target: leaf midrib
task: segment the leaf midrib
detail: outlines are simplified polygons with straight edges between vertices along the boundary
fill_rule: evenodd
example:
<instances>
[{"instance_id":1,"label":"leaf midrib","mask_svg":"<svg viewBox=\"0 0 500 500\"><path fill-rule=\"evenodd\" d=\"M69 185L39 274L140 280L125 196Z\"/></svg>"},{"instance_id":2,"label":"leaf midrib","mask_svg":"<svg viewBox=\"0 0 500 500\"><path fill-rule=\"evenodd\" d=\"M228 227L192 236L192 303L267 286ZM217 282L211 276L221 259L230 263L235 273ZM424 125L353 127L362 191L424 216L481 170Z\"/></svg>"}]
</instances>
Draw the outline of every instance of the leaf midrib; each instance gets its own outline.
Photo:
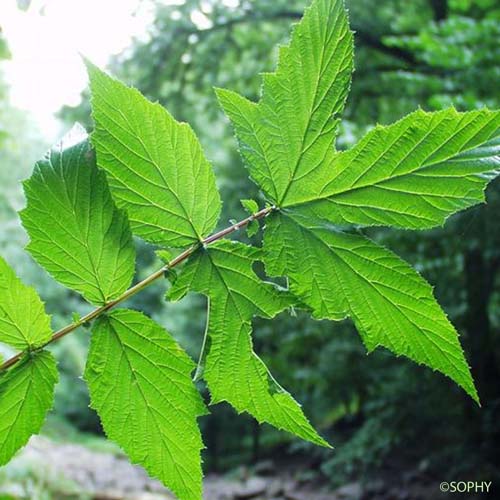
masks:
<instances>
[{"instance_id":1,"label":"leaf midrib","mask_svg":"<svg viewBox=\"0 0 500 500\"><path fill-rule=\"evenodd\" d=\"M142 140L141 136L134 131L132 126L123 112L119 110L120 115L126 124L131 130L128 130L121 125L107 112L101 106L101 112L111 120L117 127L138 138L144 150L147 154L147 158L138 154L138 152L130 147L119 137L108 129L101 129L112 137L121 145L127 149L133 154L139 157L143 160L151 164L159 173L164 185L173 196L178 206L184 214L185 219L190 225L196 239L200 240L201 242L202 238L188 214L186 208L180 199L177 193L169 184L162 169L152 157L149 151ZM165 124L169 127L175 125L173 117L167 117L173 122ZM111 107L110 103L101 95L101 98L104 104ZM120 159L121 162L130 168L130 166ZM111 152L109 153L115 158L117 158L115 154ZM159 107L160 112L164 112L163 108ZM150 179L144 179L148 182L151 182ZM184 134L186 132L182 129L181 129ZM167 132L164 136L168 136ZM110 174L114 177L116 175Z\"/></svg>"},{"instance_id":2,"label":"leaf midrib","mask_svg":"<svg viewBox=\"0 0 500 500\"><path fill-rule=\"evenodd\" d=\"M282 205L285 200L288 193L295 180L296 174L302 159L309 148L313 146L313 145L322 134L324 127L321 130L317 135L315 140L305 147L305 140L308 134L313 117L317 111L316 103L318 95L320 81L324 74L323 62L326 48L326 43L323 43L321 47L321 57L319 66L318 77L315 84L314 96L311 102L311 109L308 115L308 120L301 139L301 151L296 161L290 176L289 181L277 205ZM335 47L332 51L332 57L335 55L338 48L345 37L349 35L350 32L349 27L345 32L336 42ZM338 14L336 20L335 25L332 29L332 33L328 36L332 37L336 30L337 23L342 23L343 19L341 14ZM325 93L320 102L322 102L335 82L334 81ZM347 56L344 50L344 57L342 62L344 62ZM329 14L330 16L333 12L331 10ZM324 123L326 127L328 122Z\"/></svg>"},{"instance_id":3,"label":"leaf midrib","mask_svg":"<svg viewBox=\"0 0 500 500\"><path fill-rule=\"evenodd\" d=\"M312 230L299 224L300 228L308 233L313 238L328 249L333 251L333 254L341 261L357 276L373 288L376 293L386 302L391 306L395 307L418 331L419 328L414 321L409 319L408 316L401 311L400 305L390 301L377 287L374 283L361 274L354 268L343 258L339 254L335 247L331 246ZM450 354L439 345L435 343L435 340L425 336L430 341L431 341L447 360L450 367L456 369L455 363L448 358ZM349 307L349 315L354 318L356 315L350 303L349 294L345 293ZM421 351L427 356L428 356L427 352L423 346ZM462 378L465 374L463 371L457 370ZM438 335L442 340L449 344L447 340ZM411 345L411 344L404 336L406 344ZM351 249L340 249L344 251L351 252ZM293 223L297 224L294 220Z\"/></svg>"},{"instance_id":4,"label":"leaf midrib","mask_svg":"<svg viewBox=\"0 0 500 500\"><path fill-rule=\"evenodd\" d=\"M144 392L141 383L136 374L136 370L134 369L126 351L127 345L123 344L117 331L109 321L109 326L115 337L117 342L121 346L121 350L123 357L126 361L130 371L131 377L136 381L136 385L139 391L147 411L151 416L154 422L158 432L161 436L163 442L165 443L165 434L162 430L156 416L154 407L149 404L149 401ZM168 445L163 448L166 449L170 457L172 463L177 470L178 467L183 470L178 472L177 476L181 478L182 483L187 491L193 492L192 488L188 486L185 480L185 475L190 476L189 472L183 465L178 463L173 457ZM112 318L115 320L128 328L123 322L115 318ZM170 444L172 440L167 440L168 444Z\"/></svg>"},{"instance_id":5,"label":"leaf midrib","mask_svg":"<svg viewBox=\"0 0 500 500\"><path fill-rule=\"evenodd\" d=\"M427 170L440 165L450 161L469 161L469 159L459 159L458 157L463 154L469 153L479 147L477 146L462 150L456 154L440 160L426 164L424 163L418 167L411 171L384 178L371 184L366 184L354 187L349 187L343 190L328 194L302 200L287 205L283 205L283 208L295 208L310 203L326 200L333 200L337 197L345 196L354 192L368 189L382 185L394 181L417 175L422 175ZM472 172L469 177L476 177L480 175L479 173ZM354 204L352 208L356 208ZM488 142L492 139L490 138Z\"/></svg>"}]
</instances>

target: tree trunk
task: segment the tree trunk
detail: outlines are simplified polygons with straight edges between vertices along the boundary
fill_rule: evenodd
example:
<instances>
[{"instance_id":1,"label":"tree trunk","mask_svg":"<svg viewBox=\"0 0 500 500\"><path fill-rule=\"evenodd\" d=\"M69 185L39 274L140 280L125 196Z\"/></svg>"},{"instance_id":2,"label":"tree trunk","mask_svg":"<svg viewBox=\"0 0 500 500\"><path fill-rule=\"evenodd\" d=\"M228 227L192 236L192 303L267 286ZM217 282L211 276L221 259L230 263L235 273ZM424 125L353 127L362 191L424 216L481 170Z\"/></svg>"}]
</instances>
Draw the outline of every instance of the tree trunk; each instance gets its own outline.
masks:
<instances>
[{"instance_id":1,"label":"tree trunk","mask_svg":"<svg viewBox=\"0 0 500 500\"><path fill-rule=\"evenodd\" d=\"M496 361L494 340L488 310L494 282L492 278L493 269L489 265L480 248L472 248L465 253L465 270L467 301L467 308L466 327L468 332L466 355L472 367L472 371L482 404L481 409L467 401L466 411L467 423L471 426L473 447L479 446L484 447L484 457L494 462L499 459L500 452L494 444L500 442L500 431L496 425L494 429L484 425L487 418L500 421L499 409L500 395L500 371Z\"/></svg>"},{"instance_id":2,"label":"tree trunk","mask_svg":"<svg viewBox=\"0 0 500 500\"><path fill-rule=\"evenodd\" d=\"M448 0L430 0L430 4L434 14L434 21L439 22L445 20L448 16Z\"/></svg>"}]
</instances>

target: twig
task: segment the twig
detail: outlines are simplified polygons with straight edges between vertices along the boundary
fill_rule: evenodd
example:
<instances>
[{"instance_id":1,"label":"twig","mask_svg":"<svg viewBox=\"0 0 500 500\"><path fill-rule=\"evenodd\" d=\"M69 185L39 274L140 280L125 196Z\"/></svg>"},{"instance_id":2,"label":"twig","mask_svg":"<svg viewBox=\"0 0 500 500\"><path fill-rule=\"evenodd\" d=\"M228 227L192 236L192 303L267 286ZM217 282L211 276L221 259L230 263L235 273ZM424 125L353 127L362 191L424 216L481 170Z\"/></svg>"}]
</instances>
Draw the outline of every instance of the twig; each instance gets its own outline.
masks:
<instances>
[{"instance_id":1,"label":"twig","mask_svg":"<svg viewBox=\"0 0 500 500\"><path fill-rule=\"evenodd\" d=\"M194 245L184 251L167 264L146 278L130 288L117 298L95 309L77 321L70 324L55 332L49 341L38 349L42 349L66 336L77 329L81 326L97 318L109 310L115 307L138 293L163 276L165 272L177 266L186 260L197 250L202 246L207 246L244 227L253 221L264 218L277 208L272 206L263 209L237 223L230 226L202 240L200 244ZM0 366L0 372L8 369L15 365L25 355L27 351L22 351L17 354L6 361Z\"/></svg>"}]
</instances>

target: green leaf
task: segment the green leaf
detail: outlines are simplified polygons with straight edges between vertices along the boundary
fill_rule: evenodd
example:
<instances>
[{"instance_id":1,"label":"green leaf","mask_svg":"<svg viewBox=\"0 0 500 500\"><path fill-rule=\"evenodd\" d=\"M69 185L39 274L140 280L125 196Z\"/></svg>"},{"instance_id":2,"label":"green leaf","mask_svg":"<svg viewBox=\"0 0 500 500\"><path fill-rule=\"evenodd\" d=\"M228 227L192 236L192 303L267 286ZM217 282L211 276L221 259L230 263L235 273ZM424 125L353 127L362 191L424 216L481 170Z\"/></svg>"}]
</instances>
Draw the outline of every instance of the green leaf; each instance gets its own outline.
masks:
<instances>
[{"instance_id":1,"label":"green leaf","mask_svg":"<svg viewBox=\"0 0 500 500\"><path fill-rule=\"evenodd\" d=\"M251 199L245 199L240 201L244 209L251 215L252 215L259 211L259 207L256 201ZM256 220L252 220L247 224L246 229L247 234L249 238L250 238L257 234L260 228L259 222Z\"/></svg>"},{"instance_id":2,"label":"green leaf","mask_svg":"<svg viewBox=\"0 0 500 500\"><path fill-rule=\"evenodd\" d=\"M162 250L157 250L155 253L160 260L165 264L169 264L171 260L172 260L174 256L172 252L170 250L166 249L160 249Z\"/></svg>"},{"instance_id":3,"label":"green leaf","mask_svg":"<svg viewBox=\"0 0 500 500\"><path fill-rule=\"evenodd\" d=\"M44 305L34 289L23 284L4 260L0 256L0 342L7 344L19 350L32 349L42 346L50 339L52 334L50 318L45 312Z\"/></svg>"},{"instance_id":4,"label":"green leaf","mask_svg":"<svg viewBox=\"0 0 500 500\"><path fill-rule=\"evenodd\" d=\"M22 221L31 239L27 248L34 258L57 280L64 285L79 292L92 303L103 304L117 297L125 291L131 283L134 272L135 250L126 214L115 207L106 182L105 174L96 167L94 154L87 140L71 146L74 137L70 134L47 154L44 160L37 163L32 176L24 185L27 199L27 208L21 212Z\"/></svg>"},{"instance_id":5,"label":"green leaf","mask_svg":"<svg viewBox=\"0 0 500 500\"><path fill-rule=\"evenodd\" d=\"M429 113L419 110L388 127L378 126L370 132L351 150L335 154L329 159L320 177L311 176L309 180L317 185L301 192L295 191L287 197L282 206L288 207L291 212L325 220L337 224L381 225L413 229L426 229L442 224L449 215L484 201L484 190L488 182L500 172L500 112L484 110L459 113L452 108L434 113Z\"/></svg>"},{"instance_id":6,"label":"green leaf","mask_svg":"<svg viewBox=\"0 0 500 500\"><path fill-rule=\"evenodd\" d=\"M173 260L174 256L173 252L167 249L161 249L154 252L164 265L168 265ZM177 279L177 269L170 267L166 269L164 275L166 279L172 283Z\"/></svg>"},{"instance_id":7,"label":"green leaf","mask_svg":"<svg viewBox=\"0 0 500 500\"><path fill-rule=\"evenodd\" d=\"M317 318L341 319L348 315L353 317L369 349L382 345L441 371L451 377L477 400L477 395L455 331L433 298L430 287L395 256L375 246L361 258L356 251L374 244L357 245L348 251L341 246L355 237L322 229L320 225L384 225L415 229L429 228L440 224L453 213L484 201L484 190L489 180L500 173L500 112L484 110L461 113L451 109L429 114L419 110L389 127L378 126L349 151L337 152L334 147L337 114L342 110L352 67L352 40L342 2L338 0L315 0L294 32L290 46L282 48L277 73L265 76L261 101L257 105L227 90L218 90L219 101L232 122L251 176L282 214L270 219L265 237L267 250L266 265L273 275L291 277L291 288L313 311ZM409 304L399 304L403 296L385 297L381 287L406 290ZM383 275L381 262L388 262L387 275ZM426 297L418 308L418 298ZM435 324L428 318L437 318Z\"/></svg>"},{"instance_id":8,"label":"green leaf","mask_svg":"<svg viewBox=\"0 0 500 500\"><path fill-rule=\"evenodd\" d=\"M92 139L97 151L98 166L107 171L111 190L119 205L127 210L134 233L148 241L174 247L185 246L196 243L213 231L222 207L212 170L193 131L188 124L177 122L161 105L151 103L136 90L128 87L107 75L92 64L87 63L90 81L95 129Z\"/></svg>"},{"instance_id":9,"label":"green leaf","mask_svg":"<svg viewBox=\"0 0 500 500\"><path fill-rule=\"evenodd\" d=\"M342 2L338 0L315 0L294 32L290 46L282 48L277 73L265 75L262 100L255 104L230 91L217 90L221 104L234 126L242 154L253 178L272 202L295 213L337 224L384 225L415 229L429 228L441 224L453 213L484 201L484 190L489 180L500 173L500 112L484 110L461 113L451 109L429 114L419 110L388 127L377 126L349 151L337 153L333 147L337 122L332 116L342 111L352 67L352 40Z\"/></svg>"},{"instance_id":10,"label":"green leaf","mask_svg":"<svg viewBox=\"0 0 500 500\"><path fill-rule=\"evenodd\" d=\"M107 436L118 443L133 461L141 465L153 476L159 479L182 500L192 500L201 499L202 477L200 451L203 447L196 417L206 414L206 408L191 379L194 365L185 353L163 328L139 312L128 310L117 310L97 321L93 328L91 345L84 377L89 386L92 405L100 415Z\"/></svg>"},{"instance_id":11,"label":"green leaf","mask_svg":"<svg viewBox=\"0 0 500 500\"><path fill-rule=\"evenodd\" d=\"M240 150L246 162L253 180L263 189L269 200L280 206L299 193L307 193L317 185L317 169L327 170L328 159L335 155L332 147L338 124L337 115L342 112L349 88L353 64L353 40L342 0L315 0L305 13L301 22L296 26L289 46L281 47L277 72L264 75L262 98L258 104L253 103L233 92L220 89L216 91L221 105L233 124L240 144Z\"/></svg>"},{"instance_id":12,"label":"green leaf","mask_svg":"<svg viewBox=\"0 0 500 500\"><path fill-rule=\"evenodd\" d=\"M286 430L304 439L320 445L329 446L310 425L296 401L272 377L264 363L253 351L251 335L251 320L256 315L265 318L271 318L292 304L291 297L270 283L262 282L252 270L253 263L261 258L261 250L240 243L221 240L197 252L188 262L168 294L171 299L178 300L189 291L195 291L209 296L209 315L207 329L207 352L202 353L200 371L207 382L212 395L212 404L227 400L238 412L247 411L260 422L267 422L280 429Z\"/></svg>"},{"instance_id":13,"label":"green leaf","mask_svg":"<svg viewBox=\"0 0 500 500\"><path fill-rule=\"evenodd\" d=\"M474 400L478 401L477 393L455 329L434 298L431 286L411 267L391 252L362 236L347 234L293 219L284 215L279 214L268 218L264 241L266 269L273 276L289 276L290 289L312 310L314 318L340 320L348 316L352 318L368 350L372 351L378 346L383 346L399 355L404 355L415 361L426 365L448 376L464 389Z\"/></svg>"},{"instance_id":14,"label":"green leaf","mask_svg":"<svg viewBox=\"0 0 500 500\"><path fill-rule=\"evenodd\" d=\"M258 232L260 228L259 222L255 220L253 220L248 224L246 229L247 235L250 238L256 235Z\"/></svg>"},{"instance_id":15,"label":"green leaf","mask_svg":"<svg viewBox=\"0 0 500 500\"><path fill-rule=\"evenodd\" d=\"M44 422L47 412L52 408L54 397L54 388L58 378L55 358L49 352L43 351L29 355L4 374L0 375L0 466L6 464L20 448L24 446L32 435L39 432Z\"/></svg>"},{"instance_id":16,"label":"green leaf","mask_svg":"<svg viewBox=\"0 0 500 500\"><path fill-rule=\"evenodd\" d=\"M251 215L252 215L259 211L259 207L256 201L252 199L244 199L240 201L244 209Z\"/></svg>"}]
</instances>

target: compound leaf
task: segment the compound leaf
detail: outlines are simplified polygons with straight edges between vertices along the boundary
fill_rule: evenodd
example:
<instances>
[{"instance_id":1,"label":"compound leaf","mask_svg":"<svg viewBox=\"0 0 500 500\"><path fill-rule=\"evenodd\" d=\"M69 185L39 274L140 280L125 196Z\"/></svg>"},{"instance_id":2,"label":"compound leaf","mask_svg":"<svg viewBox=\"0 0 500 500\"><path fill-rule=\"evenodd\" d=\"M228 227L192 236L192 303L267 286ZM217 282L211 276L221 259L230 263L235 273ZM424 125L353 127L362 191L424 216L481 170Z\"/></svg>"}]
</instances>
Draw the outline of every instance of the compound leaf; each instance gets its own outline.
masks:
<instances>
[{"instance_id":1,"label":"compound leaf","mask_svg":"<svg viewBox=\"0 0 500 500\"><path fill-rule=\"evenodd\" d=\"M0 257L0 342L7 344L19 350L32 349L43 346L51 337L52 333L50 322L50 317L46 314L43 303L34 289L23 284L3 258Z\"/></svg>"},{"instance_id":2,"label":"compound leaf","mask_svg":"<svg viewBox=\"0 0 500 500\"><path fill-rule=\"evenodd\" d=\"M201 500L202 477L200 451L203 445L196 418L206 413L206 408L191 379L194 364L185 353L163 328L139 312L128 310L117 310L97 321L93 327L91 345L84 377L89 385L92 406L99 414L107 436L118 443L135 463L142 465L151 475L159 479L182 500Z\"/></svg>"},{"instance_id":3,"label":"compound leaf","mask_svg":"<svg viewBox=\"0 0 500 500\"><path fill-rule=\"evenodd\" d=\"M117 209L111 197L104 172L100 171L95 164L95 156L87 139L74 145L70 143L78 132L74 131L46 155L45 159L37 163L31 177L24 185L28 205L21 213L22 222L31 239L27 248L34 258L57 280L64 285L81 293L86 299L95 304L103 304L117 297L127 289L133 279L135 264L135 251L128 221L125 213Z\"/></svg>"},{"instance_id":4,"label":"compound leaf","mask_svg":"<svg viewBox=\"0 0 500 500\"><path fill-rule=\"evenodd\" d=\"M328 161L334 154L332 147L338 124L337 116L343 110L350 83L353 66L353 40L343 3L339 0L315 0L306 11L302 20L295 28L289 46L281 47L277 72L264 75L262 98L258 104L253 103L233 92L219 89L217 94L222 107L233 124L240 146L240 150L245 160L252 178L263 190L270 201L280 206L287 200L296 196L296 192L308 191L313 186L317 185L318 169L323 171Z\"/></svg>"},{"instance_id":5,"label":"compound leaf","mask_svg":"<svg viewBox=\"0 0 500 500\"><path fill-rule=\"evenodd\" d=\"M290 288L312 311L316 319L324 318L336 320L351 316L365 344L370 351L379 346L384 346L398 355L404 355L415 361L426 365L448 376L464 389L474 400L478 401L477 393L455 329L434 298L431 287L414 269L391 252L362 236L343 233L278 214L269 218L264 240L266 269L272 275L289 277Z\"/></svg>"},{"instance_id":6,"label":"compound leaf","mask_svg":"<svg viewBox=\"0 0 500 500\"><path fill-rule=\"evenodd\" d=\"M52 408L54 397L54 390L58 377L55 359L49 352L42 351L27 355L17 364L5 373L0 375L0 466L6 464L20 448L24 446L32 435L40 431L48 411Z\"/></svg>"},{"instance_id":7,"label":"compound leaf","mask_svg":"<svg viewBox=\"0 0 500 500\"><path fill-rule=\"evenodd\" d=\"M213 404L226 400L239 412L247 411L260 422L266 422L319 445L329 446L312 427L304 415L299 405L272 377L266 366L253 350L251 335L251 320L256 315L265 318L271 318L292 304L291 297L272 284L261 281L252 270L253 263L261 258L261 250L240 243L221 240L197 252L189 261L169 292L169 297L174 300L180 299L190 290L205 294L209 297L209 313L207 329L207 352L203 353L199 369L209 386Z\"/></svg>"},{"instance_id":8,"label":"compound leaf","mask_svg":"<svg viewBox=\"0 0 500 500\"><path fill-rule=\"evenodd\" d=\"M198 242L212 231L217 223L221 208L221 201L216 187L214 174L191 127L187 124L177 122L161 105L151 103L137 91L112 78L91 64L87 62L92 96L92 113L95 125L92 141L96 148L98 165L107 172L111 189L119 205L127 209L134 233L148 241L174 247L186 246Z\"/></svg>"},{"instance_id":9,"label":"compound leaf","mask_svg":"<svg viewBox=\"0 0 500 500\"><path fill-rule=\"evenodd\" d=\"M292 212L338 224L380 225L414 229L426 229L442 224L449 215L484 201L484 190L488 182L500 172L500 112L483 110L460 113L452 109L428 114L420 109L388 127L378 126L370 132L352 149L334 155L328 165L328 173L315 188L287 198L283 204Z\"/></svg>"}]
</instances>

